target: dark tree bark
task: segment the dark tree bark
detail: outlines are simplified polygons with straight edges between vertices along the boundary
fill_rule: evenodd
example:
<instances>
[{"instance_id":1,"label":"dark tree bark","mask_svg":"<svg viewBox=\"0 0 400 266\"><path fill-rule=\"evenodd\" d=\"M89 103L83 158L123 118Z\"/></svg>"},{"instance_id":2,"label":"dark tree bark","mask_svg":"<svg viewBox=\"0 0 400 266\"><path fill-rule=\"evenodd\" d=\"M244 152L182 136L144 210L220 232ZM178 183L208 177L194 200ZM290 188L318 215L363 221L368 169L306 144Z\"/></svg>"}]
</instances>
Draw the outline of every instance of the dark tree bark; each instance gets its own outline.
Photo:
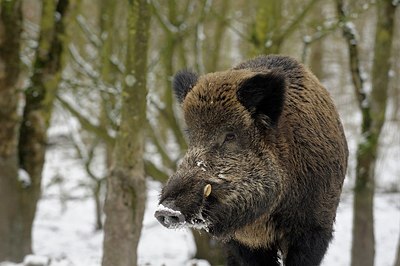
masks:
<instances>
[{"instance_id":1,"label":"dark tree bark","mask_svg":"<svg viewBox=\"0 0 400 266\"><path fill-rule=\"evenodd\" d=\"M35 216L37 203L40 197L41 189L42 170L44 165L47 137L47 131L51 116L53 103L61 77L62 67L62 56L65 34L65 15L68 5L68 0L59 0L56 7L55 1L44 1L41 22L41 29L39 39L39 43L33 67L33 75L31 78L31 86L26 90L25 95L26 103L24 108L23 117L20 130L19 145L19 156L20 168L24 169L30 176L30 185L20 191L19 215L14 222L23 230L24 237L20 239L22 245L31 245L31 234L33 221ZM55 16L56 11L60 17L57 21Z\"/></svg>"},{"instance_id":2,"label":"dark tree bark","mask_svg":"<svg viewBox=\"0 0 400 266\"><path fill-rule=\"evenodd\" d=\"M0 210L3 216L1 220L0 260L7 259L13 261L21 261L25 255L32 253L31 244L32 225L35 215L37 202L40 196L40 188L46 143L46 134L51 114L51 109L56 89L61 76L61 55L64 42L63 36L64 32L64 15L69 1L59 0L56 8L54 1L44 1L43 6L39 43L33 68L34 73L31 79L31 85L25 92L25 106L19 133L16 131L17 125L7 130L11 138L11 131L15 135L5 143L9 143L8 154L13 156L7 158L7 166L0 166L1 170L8 171L6 175L1 174L1 183L2 196L9 195L2 201ZM7 46L0 52L4 57L9 74L5 88L11 88L3 99L8 101L7 105L16 107L17 99L17 92L15 84L18 75L19 55L19 33L21 29L21 14L19 1L2 1L2 15L13 15L15 19L4 20L5 41L1 43ZM13 114L10 108L3 108L10 112L3 117L15 122L17 118L16 108ZM26 176L23 182L18 182L18 167L25 171ZM59 13L59 18L55 19L55 12ZM7 62L10 58L14 61ZM2 149L5 153L7 149Z\"/></svg>"},{"instance_id":3,"label":"dark tree bark","mask_svg":"<svg viewBox=\"0 0 400 266\"><path fill-rule=\"evenodd\" d=\"M40 196L41 175L44 162L44 157L46 145L46 133L51 115L52 105L61 75L62 67L62 54L63 46L66 42L64 32L65 14L68 4L68 0L60 0L56 6L54 1L44 1L40 27L39 42L33 67L33 75L31 79L31 86L25 91L25 105L21 124L18 132L19 120L16 109L18 97L15 85L18 75L20 61L19 56L19 34L21 30L21 1L2 1L2 26L5 34L2 43L1 55L4 59L4 65L6 69L4 87L1 83L2 92L6 92L1 99L1 104L8 105L0 108L9 112L0 117L8 120L7 137L1 147L2 156L1 163L5 161L6 165L1 165L1 171L5 170L6 175L0 177L0 187L2 199L0 205L0 211L4 216L0 221L0 233L1 237L0 246L0 260L21 261L26 254L32 253L31 242L32 225L35 215L37 202ZM20 183L18 177L18 168L25 173L25 178ZM59 19L55 20L56 11Z\"/></svg>"},{"instance_id":4,"label":"dark tree bark","mask_svg":"<svg viewBox=\"0 0 400 266\"><path fill-rule=\"evenodd\" d=\"M379 138L385 119L386 108L388 89L391 52L394 28L394 20L395 8L390 0L379 0L377 3L377 13L378 17L375 38L375 43L372 73L372 89L369 102L369 111L363 113L363 117L362 134L363 138L359 144L357 152L356 181L354 193L353 243L352 246L352 266L363 266L374 265L375 243L373 229L373 201L375 186L375 180L374 180ZM365 106L365 102L360 104Z\"/></svg>"},{"instance_id":5,"label":"dark tree bark","mask_svg":"<svg viewBox=\"0 0 400 266\"><path fill-rule=\"evenodd\" d=\"M22 184L18 181L18 139L19 117L17 111L19 94L17 82L20 74L21 64L19 55L21 39L22 23L21 0L13 0L11 1L1 1L0 14L0 126L0 212L1 216L0 223L0 261L21 261L26 253L30 251L30 245L26 245L20 246L19 238L22 237L13 221L18 217L18 192L21 188Z\"/></svg>"},{"instance_id":6,"label":"dark tree bark","mask_svg":"<svg viewBox=\"0 0 400 266\"><path fill-rule=\"evenodd\" d=\"M114 151L114 166L107 182L107 195L105 205L106 220L104 227L105 232L104 241L102 266L126 266L137 265L137 248L141 231L145 205L146 193L143 155L144 149L144 134L146 126L146 98L147 52L150 17L149 3L145 0L130 0L129 4L128 19L128 30L126 70L122 95L121 121Z\"/></svg>"}]
</instances>

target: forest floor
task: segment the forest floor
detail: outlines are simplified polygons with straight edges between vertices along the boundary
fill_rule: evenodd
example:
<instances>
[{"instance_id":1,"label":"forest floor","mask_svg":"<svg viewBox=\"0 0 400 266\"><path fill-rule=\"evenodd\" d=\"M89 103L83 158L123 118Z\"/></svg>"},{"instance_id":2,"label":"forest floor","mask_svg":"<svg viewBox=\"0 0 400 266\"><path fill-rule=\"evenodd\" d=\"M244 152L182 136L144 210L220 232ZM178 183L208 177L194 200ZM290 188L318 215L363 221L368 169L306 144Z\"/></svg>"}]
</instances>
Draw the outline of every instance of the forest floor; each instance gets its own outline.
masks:
<instances>
[{"instance_id":1,"label":"forest floor","mask_svg":"<svg viewBox=\"0 0 400 266\"><path fill-rule=\"evenodd\" d=\"M37 256L28 258L27 261L42 260L50 259L50 266L101 266L102 244L103 233L95 232L94 205L91 199L70 201L62 204L59 199L51 198L44 198L39 204L33 234L33 246L34 252ZM139 265L162 266L196 265L194 261L189 261L195 252L195 245L189 230L169 230L162 227L153 217L161 185L156 182L148 181L148 198L141 241L139 245ZM382 193L375 196L375 209L376 265L381 266L393 266L395 251L400 230L400 193ZM338 211L335 229L335 236L322 265L327 266L345 266L350 265L351 231L352 225L352 195L346 191L343 195ZM198 265L208 265L205 261L196 263ZM1 266L10 266L15 264L0 263Z\"/></svg>"}]
</instances>

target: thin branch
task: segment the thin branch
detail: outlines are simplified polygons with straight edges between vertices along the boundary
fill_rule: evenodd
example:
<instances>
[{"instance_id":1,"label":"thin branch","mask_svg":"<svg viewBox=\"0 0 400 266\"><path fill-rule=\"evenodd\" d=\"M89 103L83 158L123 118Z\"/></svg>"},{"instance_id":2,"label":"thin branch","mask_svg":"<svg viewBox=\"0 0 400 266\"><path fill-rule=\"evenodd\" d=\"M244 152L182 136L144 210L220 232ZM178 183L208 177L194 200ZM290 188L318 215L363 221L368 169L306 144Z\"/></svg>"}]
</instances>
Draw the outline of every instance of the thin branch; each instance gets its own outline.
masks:
<instances>
[{"instance_id":1,"label":"thin branch","mask_svg":"<svg viewBox=\"0 0 400 266\"><path fill-rule=\"evenodd\" d=\"M152 11L155 16L157 20L160 24L163 29L167 32L176 34L177 33L180 31L178 27L174 25L166 18L162 16L159 12L160 9L161 11L161 7L158 5L157 1L150 1L150 4L152 8Z\"/></svg>"},{"instance_id":2,"label":"thin branch","mask_svg":"<svg viewBox=\"0 0 400 266\"><path fill-rule=\"evenodd\" d=\"M108 134L107 130L99 126L92 123L86 118L77 110L70 104L57 94L56 98L61 104L61 105L69 111L73 116L77 118L81 125L84 129L95 134L107 143L113 145L115 141L113 137Z\"/></svg>"},{"instance_id":3,"label":"thin branch","mask_svg":"<svg viewBox=\"0 0 400 266\"><path fill-rule=\"evenodd\" d=\"M234 17L232 18L224 17L224 15L222 15L214 10L211 9L211 14L216 17L220 20L224 20L224 22L227 26L230 29L235 33L242 39L248 42L251 42L252 40L251 38L244 33L242 32L238 29L234 27L232 21L236 21L238 19Z\"/></svg>"},{"instance_id":4,"label":"thin branch","mask_svg":"<svg viewBox=\"0 0 400 266\"><path fill-rule=\"evenodd\" d=\"M90 64L84 60L77 49L75 45L71 44L68 48L73 60L78 64L86 75L91 78L95 80L98 80L100 76L98 72L93 69L92 64Z\"/></svg>"},{"instance_id":5,"label":"thin branch","mask_svg":"<svg viewBox=\"0 0 400 266\"><path fill-rule=\"evenodd\" d=\"M322 24L323 26L318 26L316 32L303 38L303 43L304 43L302 55L302 62L305 62L308 53L308 49L311 44L322 39L330 34L334 32L339 28L343 28L343 23L350 21L353 18L357 18L361 14L362 14L376 4L372 1L364 4L360 7L352 12L348 14L344 17L338 18L326 25L322 20L319 24L320 25Z\"/></svg>"},{"instance_id":6,"label":"thin branch","mask_svg":"<svg viewBox=\"0 0 400 266\"><path fill-rule=\"evenodd\" d=\"M165 182L168 180L169 176L168 174L167 174L163 171L157 168L151 161L147 160L145 160L144 163L145 172L147 176L150 176L156 180L157 180L164 183Z\"/></svg>"},{"instance_id":7,"label":"thin branch","mask_svg":"<svg viewBox=\"0 0 400 266\"><path fill-rule=\"evenodd\" d=\"M336 0L336 5L339 18L341 22L342 27L342 32L347 44L349 51L350 68L352 80L354 85L355 93L360 110L364 113L369 111L369 104L366 91L365 92L364 78L362 74L359 55L358 44L356 34L356 30L354 26L351 22L346 22L345 19L347 17L343 6L343 0Z\"/></svg>"},{"instance_id":8,"label":"thin branch","mask_svg":"<svg viewBox=\"0 0 400 266\"><path fill-rule=\"evenodd\" d=\"M287 29L280 30L281 34L279 34L278 39L281 39L285 38L290 35L296 30L298 26L303 20L307 14L312 8L319 0L310 0L310 1L302 11L286 28Z\"/></svg>"},{"instance_id":9,"label":"thin branch","mask_svg":"<svg viewBox=\"0 0 400 266\"><path fill-rule=\"evenodd\" d=\"M87 38L91 44L92 44L96 47L99 48L102 46L102 42L101 38L97 36L91 28L89 27L85 17L81 15L78 15L76 18L77 23L80 27Z\"/></svg>"},{"instance_id":10,"label":"thin branch","mask_svg":"<svg viewBox=\"0 0 400 266\"><path fill-rule=\"evenodd\" d=\"M156 109L157 109L161 116L167 123L172 131L177 142L180 147L180 150L186 150L187 148L187 144L184 136L176 118L174 114L172 114L174 113L168 114L165 109L159 107L155 102L150 100L150 103L153 104Z\"/></svg>"},{"instance_id":11,"label":"thin branch","mask_svg":"<svg viewBox=\"0 0 400 266\"><path fill-rule=\"evenodd\" d=\"M149 136L148 136L151 141L155 146L159 155L160 155L163 163L164 164L170 169L175 169L176 165L176 162L173 160L171 158L165 150L161 144L158 137L156 136L155 131L151 125L149 123L148 128L149 126L148 131Z\"/></svg>"},{"instance_id":12,"label":"thin branch","mask_svg":"<svg viewBox=\"0 0 400 266\"><path fill-rule=\"evenodd\" d=\"M303 37L303 45L304 43L302 54L302 62L305 62L308 53L309 47L311 44L320 40L332 33L336 31L337 29L341 27L341 22L337 21L328 26L324 26L320 29L311 35L306 35L308 36Z\"/></svg>"},{"instance_id":13,"label":"thin branch","mask_svg":"<svg viewBox=\"0 0 400 266\"><path fill-rule=\"evenodd\" d=\"M93 160L94 156L94 151L99 141L95 141L92 145L91 144L88 152L81 147L86 145L82 144L84 143L78 144L78 142L83 142L81 141L83 140L75 138L76 134L73 134L72 138L73 140L73 144L78 154L78 157L83 161L85 168L86 171L91 179L97 183L97 182L101 182L105 180L105 177L97 177L91 169L91 164Z\"/></svg>"}]
</instances>

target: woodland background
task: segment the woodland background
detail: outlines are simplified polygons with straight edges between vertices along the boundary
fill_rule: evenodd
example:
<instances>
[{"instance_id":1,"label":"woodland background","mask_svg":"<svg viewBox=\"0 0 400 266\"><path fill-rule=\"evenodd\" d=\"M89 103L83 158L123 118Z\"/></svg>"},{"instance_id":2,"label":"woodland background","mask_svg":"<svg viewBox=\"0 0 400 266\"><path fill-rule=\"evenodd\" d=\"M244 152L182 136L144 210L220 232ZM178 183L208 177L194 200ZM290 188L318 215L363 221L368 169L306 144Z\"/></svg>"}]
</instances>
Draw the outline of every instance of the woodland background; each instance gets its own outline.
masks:
<instances>
[{"instance_id":1,"label":"woodland background","mask_svg":"<svg viewBox=\"0 0 400 266\"><path fill-rule=\"evenodd\" d=\"M292 56L310 67L334 98L344 124L351 154L343 198L351 197L351 258L350 265L374 265L376 247L373 221L380 220L374 213L377 196L388 195L395 206L394 218L381 222L379 226L397 223L400 210L400 42L400 13L398 0L298 0L239 1L217 0L138 0L118 1L96 0L0 0L0 261L34 263L36 258L27 254L44 254L40 247L47 239L35 239L35 233L47 218L37 215L39 205L54 201L61 210L54 210L53 215L61 220L70 207L89 206L69 221L89 216L93 218L81 227L93 227L93 235L104 231L96 241L104 246L97 258L102 265L137 265L139 256L137 252L145 209L156 202L156 192L173 172L187 145L182 129L182 117L171 90L171 80L175 72L183 68L190 68L201 74L226 69L243 60L262 54L278 53ZM203 234L189 232L196 244L190 256L202 260L195 263L223 264L222 252L214 241ZM42 261L36 257L37 265L88 265L84 263L57 264L58 259L47 256ZM390 265L400 266L400 243L397 249ZM400 242L400 233L398 229L394 239ZM66 246L77 243L66 241Z\"/></svg>"}]
</instances>

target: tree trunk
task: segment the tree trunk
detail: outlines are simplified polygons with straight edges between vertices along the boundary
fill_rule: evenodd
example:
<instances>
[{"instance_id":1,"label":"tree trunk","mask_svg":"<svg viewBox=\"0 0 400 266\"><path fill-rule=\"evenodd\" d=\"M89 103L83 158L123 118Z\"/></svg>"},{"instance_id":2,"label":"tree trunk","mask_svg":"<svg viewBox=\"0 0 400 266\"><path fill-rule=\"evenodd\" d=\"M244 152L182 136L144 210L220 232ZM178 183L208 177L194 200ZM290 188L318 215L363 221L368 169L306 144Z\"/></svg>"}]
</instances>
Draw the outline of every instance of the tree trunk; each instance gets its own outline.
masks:
<instances>
[{"instance_id":1,"label":"tree trunk","mask_svg":"<svg viewBox=\"0 0 400 266\"><path fill-rule=\"evenodd\" d=\"M144 136L146 120L146 94L147 56L148 36L150 20L149 2L145 0L130 0L129 4L128 19L128 31L126 71L124 86L122 94L122 104L120 128L116 140L116 145L114 151L114 167L107 181L107 195L105 205L106 216L102 266L126 266L137 265L137 248L141 231L145 205L146 191L143 157L144 145Z\"/></svg>"},{"instance_id":2,"label":"tree trunk","mask_svg":"<svg viewBox=\"0 0 400 266\"><path fill-rule=\"evenodd\" d=\"M275 0L269 1L259 0L257 3L257 9L256 16L253 27L252 32L251 40L254 48L251 54L253 56L261 54L274 54L279 53L280 48L284 39L278 34L282 27L282 12L283 2L280 0Z\"/></svg>"},{"instance_id":3,"label":"tree trunk","mask_svg":"<svg viewBox=\"0 0 400 266\"><path fill-rule=\"evenodd\" d=\"M320 39L311 44L309 64L311 70L316 77L321 81L324 77L324 66L323 62L324 52L324 43L323 39ZM317 24L321 17L321 14L323 14L324 8L323 2L318 4L313 11L312 15L314 23L315 24Z\"/></svg>"},{"instance_id":4,"label":"tree trunk","mask_svg":"<svg viewBox=\"0 0 400 266\"><path fill-rule=\"evenodd\" d=\"M26 103L24 109L19 138L19 164L20 168L26 171L30 179L29 185L20 187L18 193L19 201L17 206L18 214L13 221L15 228L11 233L18 236L18 245L22 247L25 255L31 253L31 234L33 222L35 215L37 203L40 197L41 187L42 172L46 147L46 134L51 116L52 107L58 85L61 78L62 66L62 54L65 43L65 15L68 5L68 0L60 0L57 5L52 1L44 1L41 22L41 28L38 47L36 51L36 57L33 68L33 75L31 78L31 86L25 91ZM60 16L58 20L54 20L56 12Z\"/></svg>"},{"instance_id":5,"label":"tree trunk","mask_svg":"<svg viewBox=\"0 0 400 266\"><path fill-rule=\"evenodd\" d=\"M18 214L18 190L21 184L18 180L18 152L17 148L19 121L19 117L17 112L18 104L18 88L17 84L21 67L21 63L19 54L20 50L22 23L21 0L13 0L11 1L1 1L0 14L0 126L0 201L0 262L5 260L20 262L26 253L30 251L30 245L26 245L20 246L19 240L20 234L13 233L17 229L13 222L16 218Z\"/></svg>"},{"instance_id":6,"label":"tree trunk","mask_svg":"<svg viewBox=\"0 0 400 266\"><path fill-rule=\"evenodd\" d=\"M354 192L353 242L352 245L352 266L370 266L374 265L375 243L373 225L373 201L375 185L374 179L376 160L378 152L378 143L381 130L385 121L385 117L389 78L391 51L394 28L394 19L395 7L390 0L379 0L377 3L377 25L375 37L375 43L372 73L372 89L369 101L360 103L364 108L363 113L362 138L358 146L357 154L356 181Z\"/></svg>"}]
</instances>

